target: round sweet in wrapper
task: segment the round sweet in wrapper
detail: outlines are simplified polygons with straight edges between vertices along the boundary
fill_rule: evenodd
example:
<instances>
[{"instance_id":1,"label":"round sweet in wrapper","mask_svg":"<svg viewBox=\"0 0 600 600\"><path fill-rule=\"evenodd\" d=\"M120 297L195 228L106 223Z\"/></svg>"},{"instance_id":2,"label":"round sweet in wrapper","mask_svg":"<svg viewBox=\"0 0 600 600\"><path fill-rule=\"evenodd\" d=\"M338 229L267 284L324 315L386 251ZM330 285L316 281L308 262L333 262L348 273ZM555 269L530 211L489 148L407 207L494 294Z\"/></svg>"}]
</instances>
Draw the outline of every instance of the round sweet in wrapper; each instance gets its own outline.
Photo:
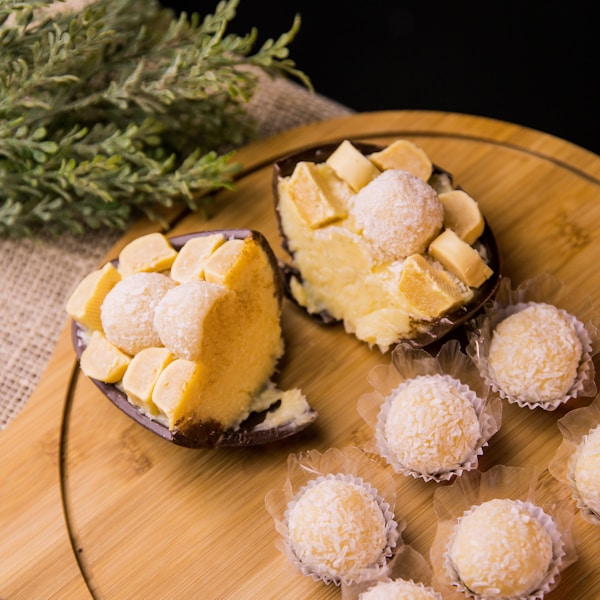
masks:
<instances>
[{"instance_id":1,"label":"round sweet in wrapper","mask_svg":"<svg viewBox=\"0 0 600 600\"><path fill-rule=\"evenodd\" d=\"M431 547L430 556L435 573L436 586L442 594L458 592L476 600L506 599L539 600L559 585L561 571L577 559L572 536L573 505L563 487L551 478L538 477L537 470L497 465L486 472L474 471L464 474L462 478L449 486L437 488L434 494L434 506L438 521L435 539Z\"/></svg>"},{"instance_id":2,"label":"round sweet in wrapper","mask_svg":"<svg viewBox=\"0 0 600 600\"><path fill-rule=\"evenodd\" d=\"M588 406L572 410L558 421L558 425L563 437L562 441L549 465L549 470L552 475L569 489L581 516L587 521L596 525L600 525L600 396L596 396L593 402Z\"/></svg>"},{"instance_id":3,"label":"round sweet in wrapper","mask_svg":"<svg viewBox=\"0 0 600 600\"><path fill-rule=\"evenodd\" d=\"M313 481L290 506L288 514L288 531L292 549L297 559L307 568L317 572L325 573L334 578L355 577L363 570L378 563L387 545L386 523L384 513L374 493L362 482L340 476L323 476Z\"/></svg>"},{"instance_id":4,"label":"round sweet in wrapper","mask_svg":"<svg viewBox=\"0 0 600 600\"><path fill-rule=\"evenodd\" d=\"M470 456L480 435L479 421L473 403L475 396L457 380L439 375L423 375L407 381L397 388L387 403L387 413L382 421L381 434L385 438L389 450L399 463L414 471L428 474L457 468Z\"/></svg>"},{"instance_id":5,"label":"round sweet in wrapper","mask_svg":"<svg viewBox=\"0 0 600 600\"><path fill-rule=\"evenodd\" d=\"M395 579L377 583L359 596L359 600L392 600L396 599L407 600L442 600L442 596L432 588L424 586L423 584L414 582L410 580Z\"/></svg>"},{"instance_id":6,"label":"round sweet in wrapper","mask_svg":"<svg viewBox=\"0 0 600 600\"><path fill-rule=\"evenodd\" d=\"M436 481L447 480L477 466L478 460L490 438L499 429L501 421L501 403L498 397L489 394L489 389L468 357L462 353L458 342L454 340L443 345L437 356L403 345L397 346L392 354L392 363L388 366L380 365L371 371L369 378L376 391L359 398L358 411L375 432L373 438L365 448L380 455L399 473Z\"/></svg>"},{"instance_id":7,"label":"round sweet in wrapper","mask_svg":"<svg viewBox=\"0 0 600 600\"><path fill-rule=\"evenodd\" d=\"M509 499L492 499L468 510L458 521L449 548L447 558L460 583L474 593L484 597L526 597L539 588L550 566L553 554L552 539L543 522L537 517L535 507Z\"/></svg>"},{"instance_id":8,"label":"round sweet in wrapper","mask_svg":"<svg viewBox=\"0 0 600 600\"><path fill-rule=\"evenodd\" d=\"M493 332L488 355L488 362L496 384L506 393L527 402L535 402L539 399L544 402L552 401L567 394L575 380L582 353L582 344L573 321L566 313L551 305L544 303L527 303L498 323Z\"/></svg>"},{"instance_id":9,"label":"round sweet in wrapper","mask_svg":"<svg viewBox=\"0 0 600 600\"><path fill-rule=\"evenodd\" d=\"M398 543L403 526L394 517L395 492L392 478L376 463L355 447L342 450L330 449L323 454L313 451L303 455L290 455L288 462L288 480L283 490L271 490L265 500L268 510L275 520L276 529L282 536L278 547L303 574L328 583L349 585L377 579L384 573L386 566Z\"/></svg>"},{"instance_id":10,"label":"round sweet in wrapper","mask_svg":"<svg viewBox=\"0 0 600 600\"><path fill-rule=\"evenodd\" d=\"M600 516L600 426L595 426L583 439L575 457L573 475L575 485L584 504L592 511L596 514Z\"/></svg>"},{"instance_id":11,"label":"round sweet in wrapper","mask_svg":"<svg viewBox=\"0 0 600 600\"><path fill-rule=\"evenodd\" d=\"M510 279L503 278L495 300L486 305L484 314L476 319L470 328L467 352L478 366L482 375L495 391L510 402L523 407L553 410L570 399L579 396L593 396L596 392L594 377L595 371L592 357L597 351L597 328L593 321L593 308L586 311L590 319L579 319L565 308L568 303L568 289L549 274L526 282L513 291L510 287Z\"/></svg>"},{"instance_id":12,"label":"round sweet in wrapper","mask_svg":"<svg viewBox=\"0 0 600 600\"><path fill-rule=\"evenodd\" d=\"M384 571L378 579L365 581L354 585L342 585L342 600L373 600L373 598L402 598L432 600L441 600L442 596L436 589L431 567L426 557L409 544L404 543L397 550L388 562Z\"/></svg>"}]
</instances>

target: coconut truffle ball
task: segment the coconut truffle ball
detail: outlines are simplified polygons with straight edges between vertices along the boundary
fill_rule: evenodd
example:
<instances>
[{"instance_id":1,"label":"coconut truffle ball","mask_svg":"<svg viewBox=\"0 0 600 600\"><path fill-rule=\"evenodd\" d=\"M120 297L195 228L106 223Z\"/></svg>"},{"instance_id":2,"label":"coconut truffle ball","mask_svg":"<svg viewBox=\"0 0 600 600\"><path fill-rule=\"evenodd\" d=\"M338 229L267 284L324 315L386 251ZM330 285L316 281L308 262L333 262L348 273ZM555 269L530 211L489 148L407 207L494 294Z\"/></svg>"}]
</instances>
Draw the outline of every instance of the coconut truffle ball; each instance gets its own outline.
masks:
<instances>
[{"instance_id":1,"label":"coconut truffle ball","mask_svg":"<svg viewBox=\"0 0 600 600\"><path fill-rule=\"evenodd\" d=\"M600 425L592 430L583 438L575 464L574 473L574 478L575 484L581 499L587 507L600 516Z\"/></svg>"},{"instance_id":2,"label":"coconut truffle ball","mask_svg":"<svg viewBox=\"0 0 600 600\"><path fill-rule=\"evenodd\" d=\"M359 600L442 600L442 595L429 587L426 587L422 584L401 579L397 579L378 583L359 596Z\"/></svg>"},{"instance_id":3,"label":"coconut truffle ball","mask_svg":"<svg viewBox=\"0 0 600 600\"><path fill-rule=\"evenodd\" d=\"M423 375L402 383L396 390L392 398L383 429L383 433L387 447L394 460L404 467L422 474L434 474L457 468L470 457L480 436L480 423L467 388L459 381L447 376L437 375Z\"/></svg>"},{"instance_id":4,"label":"coconut truffle ball","mask_svg":"<svg viewBox=\"0 0 600 600\"><path fill-rule=\"evenodd\" d=\"M382 261L394 261L411 255L425 252L429 244L442 228L443 222L443 207L434 189L423 180L405 171L394 169L383 172L361 189L355 196L352 211L356 225L369 245L375 258Z\"/></svg>"},{"instance_id":5,"label":"coconut truffle ball","mask_svg":"<svg viewBox=\"0 0 600 600\"><path fill-rule=\"evenodd\" d=\"M488 363L492 370L494 381L502 391L515 398L530 403L539 401L548 402L561 399L568 393L576 377L582 354L582 345L574 325L565 312L552 305L544 303L532 303L524 309L512 314L500 322L493 332L488 355Z\"/></svg>"},{"instance_id":6,"label":"coconut truffle ball","mask_svg":"<svg viewBox=\"0 0 600 600\"><path fill-rule=\"evenodd\" d=\"M449 550L449 557L462 584L474 593L489 598L518 598L525 597L539 588L548 572L553 556L553 546L551 537L547 530L523 504L510 499L493 499L468 511L459 519Z\"/></svg>"},{"instance_id":7,"label":"coconut truffle ball","mask_svg":"<svg viewBox=\"0 0 600 600\"><path fill-rule=\"evenodd\" d=\"M359 577L362 570L376 566L382 557L387 546L386 518L373 492L357 482L334 478L323 478L308 486L289 508L288 521L289 540L296 558L313 573L334 578L348 578Z\"/></svg>"},{"instance_id":8,"label":"coconut truffle ball","mask_svg":"<svg viewBox=\"0 0 600 600\"><path fill-rule=\"evenodd\" d=\"M205 331L226 331L225 323L219 322L227 317L221 309L235 294L229 289L224 286L202 280L188 282L172 288L164 295L155 310L154 325L162 343L178 357L186 360L195 361L199 360L202 354L202 344Z\"/></svg>"},{"instance_id":9,"label":"coconut truffle ball","mask_svg":"<svg viewBox=\"0 0 600 600\"><path fill-rule=\"evenodd\" d=\"M116 284L106 296L101 307L101 320L104 333L110 342L126 353L133 355L145 348L162 346L159 336L154 327L154 316L155 308L168 290L176 285L168 276L155 272L130 274Z\"/></svg>"}]
</instances>

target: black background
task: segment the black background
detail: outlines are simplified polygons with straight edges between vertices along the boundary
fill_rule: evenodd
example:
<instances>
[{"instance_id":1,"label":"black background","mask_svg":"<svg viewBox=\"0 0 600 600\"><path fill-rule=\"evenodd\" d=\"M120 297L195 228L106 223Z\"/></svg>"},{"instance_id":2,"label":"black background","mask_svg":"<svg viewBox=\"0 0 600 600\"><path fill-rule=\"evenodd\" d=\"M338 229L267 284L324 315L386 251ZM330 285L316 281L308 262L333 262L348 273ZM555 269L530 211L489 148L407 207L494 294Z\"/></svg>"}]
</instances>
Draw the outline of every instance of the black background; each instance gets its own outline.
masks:
<instances>
[{"instance_id":1,"label":"black background","mask_svg":"<svg viewBox=\"0 0 600 600\"><path fill-rule=\"evenodd\" d=\"M268 38L275 38L290 28L295 14L300 14L302 21L299 33L290 46L290 56L310 78L317 92L358 111L418 109L447 111L485 116L512 122L555 135L600 154L600 129L598 117L598 81L600 77L598 29L593 2L461 2L368 0L360 1L240 0L236 17L227 28L230 33L246 34L255 26L259 34L257 45ZM203 15L214 11L217 2L182 0L162 0L166 6Z\"/></svg>"}]
</instances>

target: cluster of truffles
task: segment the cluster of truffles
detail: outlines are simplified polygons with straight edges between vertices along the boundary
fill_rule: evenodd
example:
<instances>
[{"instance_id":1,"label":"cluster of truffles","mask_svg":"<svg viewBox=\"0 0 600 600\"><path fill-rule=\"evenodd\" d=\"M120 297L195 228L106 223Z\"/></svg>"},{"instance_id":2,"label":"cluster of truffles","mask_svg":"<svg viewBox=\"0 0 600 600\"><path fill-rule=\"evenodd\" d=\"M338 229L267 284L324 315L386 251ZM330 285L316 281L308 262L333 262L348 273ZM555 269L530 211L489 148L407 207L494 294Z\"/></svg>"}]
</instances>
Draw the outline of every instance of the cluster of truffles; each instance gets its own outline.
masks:
<instances>
[{"instance_id":1,"label":"cluster of truffles","mask_svg":"<svg viewBox=\"0 0 600 600\"><path fill-rule=\"evenodd\" d=\"M477 202L462 190L454 188L449 176L436 170L425 152L418 146L406 140L398 140L381 150L364 154L346 139L323 162L299 161L290 175L279 177L277 183L277 209L286 246L292 257L295 275L290 278L290 292L295 301L310 313L343 322L345 329L361 340L384 351L401 340L414 338L419 332L428 330L437 319L465 305L494 273L477 243L486 225Z\"/></svg>"},{"instance_id":2,"label":"cluster of truffles","mask_svg":"<svg viewBox=\"0 0 600 600\"><path fill-rule=\"evenodd\" d=\"M456 480L448 489L473 490L479 483L458 483L467 480L478 482L477 458L501 425L502 401L507 398L529 408L540 406L550 411L573 396L595 394L593 355L595 329L552 303L561 299L559 294L545 302L528 298L522 287L512 291L509 279L504 280L499 295L469 329L468 354L461 351L458 341L447 341L436 355L403 343L395 346L389 366L378 365L368 376L374 391L359 398L357 410L373 431L373 438L364 445L364 451L381 456L394 473L436 482ZM445 541L430 552L436 575L430 590L421 582L413 592L405 581L391 579L384 571L373 584L351 598L435 598L443 590L453 590L475 599L541 598L557 586L559 572L574 560L569 524L574 506L562 499L563 489L552 492L552 502L545 508L515 492L514 497L504 489L492 489L491 493L489 488L466 503L468 508L453 516L452 527L438 522L438 535ZM600 408L593 414L580 417L579 433L573 438L568 457L559 455L554 463L565 470L564 479L587 519L600 524L600 487L598 483L600 448ZM317 514L306 514L306 523L318 520ZM351 581L350 586L370 581L366 578ZM336 504L330 497L325 502L328 508ZM288 532L292 545L298 534ZM498 496L482 502L481 497L492 497L495 490ZM501 480L493 473L488 481ZM304 558L297 554L295 561L302 563ZM376 543L370 549L377 553Z\"/></svg>"},{"instance_id":3,"label":"cluster of truffles","mask_svg":"<svg viewBox=\"0 0 600 600\"><path fill-rule=\"evenodd\" d=\"M137 238L122 249L117 264L109 263L85 277L67 302L66 311L81 325L86 344L79 361L83 373L98 381L115 385L147 416L165 424L171 430L188 431L204 423L213 432L233 430L264 400L263 390L272 398L274 389L270 379L284 350L280 319L281 285L272 250L260 234L248 231L241 235L228 235L224 232L211 232L191 237L177 250L163 234L155 233ZM298 389L274 395L273 402L285 400L286 395L302 409L307 404Z\"/></svg>"}]
</instances>

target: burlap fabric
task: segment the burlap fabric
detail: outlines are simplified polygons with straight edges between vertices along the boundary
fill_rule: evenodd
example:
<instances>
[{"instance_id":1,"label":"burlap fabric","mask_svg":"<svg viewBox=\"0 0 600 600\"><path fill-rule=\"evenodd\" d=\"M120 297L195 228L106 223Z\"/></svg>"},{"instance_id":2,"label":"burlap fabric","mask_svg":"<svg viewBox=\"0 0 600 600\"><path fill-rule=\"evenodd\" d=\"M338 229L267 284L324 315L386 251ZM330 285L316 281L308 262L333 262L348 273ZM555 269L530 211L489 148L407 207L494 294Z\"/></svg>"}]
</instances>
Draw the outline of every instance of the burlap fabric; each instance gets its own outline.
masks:
<instances>
[{"instance_id":1,"label":"burlap fabric","mask_svg":"<svg viewBox=\"0 0 600 600\"><path fill-rule=\"evenodd\" d=\"M59 239L43 233L35 239L14 240L0 239L0 429L5 428L24 406L39 381L67 319L64 309L67 300L77 284L86 274L98 266L103 258L122 233L112 231L99 231L80 236L62 235ZM283 79L272 80L263 76L259 89L249 106L249 115L258 121L258 136L263 138L296 126L349 114L351 110L327 98L311 92L293 82Z\"/></svg>"}]
</instances>

